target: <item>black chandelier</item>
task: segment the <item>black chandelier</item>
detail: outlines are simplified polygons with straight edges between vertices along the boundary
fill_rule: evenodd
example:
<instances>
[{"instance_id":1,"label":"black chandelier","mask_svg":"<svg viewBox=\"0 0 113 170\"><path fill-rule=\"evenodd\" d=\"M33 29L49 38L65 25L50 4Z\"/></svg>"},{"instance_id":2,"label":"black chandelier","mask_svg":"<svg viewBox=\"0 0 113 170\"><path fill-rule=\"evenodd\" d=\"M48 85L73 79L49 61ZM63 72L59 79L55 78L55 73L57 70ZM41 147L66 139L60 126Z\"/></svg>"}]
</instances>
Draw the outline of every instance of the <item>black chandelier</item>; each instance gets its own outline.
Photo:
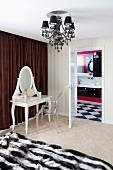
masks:
<instances>
[{"instance_id":1,"label":"black chandelier","mask_svg":"<svg viewBox=\"0 0 113 170\"><path fill-rule=\"evenodd\" d=\"M43 21L42 26L42 36L45 38L49 39L49 43L51 46L55 46L55 50L56 48L59 53L62 48L62 47L64 44L68 45L68 41L71 41L72 38L75 38L75 32L74 34L75 27L73 22L72 21L71 16L66 16L64 21L64 25L63 26L62 19L61 15L63 15L67 13L66 11L53 11L49 13L48 12L47 16L50 17L50 21L48 24L48 21Z\"/></svg>"}]
</instances>

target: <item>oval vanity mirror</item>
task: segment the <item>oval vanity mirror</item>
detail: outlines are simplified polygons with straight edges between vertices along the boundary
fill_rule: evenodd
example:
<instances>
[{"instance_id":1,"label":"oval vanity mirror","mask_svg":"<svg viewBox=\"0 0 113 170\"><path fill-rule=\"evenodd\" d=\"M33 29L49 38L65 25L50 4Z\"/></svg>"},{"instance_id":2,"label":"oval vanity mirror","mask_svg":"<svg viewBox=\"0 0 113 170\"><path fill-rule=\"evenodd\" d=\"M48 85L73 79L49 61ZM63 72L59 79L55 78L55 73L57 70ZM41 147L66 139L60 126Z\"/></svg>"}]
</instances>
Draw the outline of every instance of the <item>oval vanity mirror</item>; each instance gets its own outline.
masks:
<instances>
[{"instance_id":1,"label":"oval vanity mirror","mask_svg":"<svg viewBox=\"0 0 113 170\"><path fill-rule=\"evenodd\" d=\"M28 66L26 66L21 69L19 77L20 81L20 90L22 91L32 88L32 78L33 78L31 70Z\"/></svg>"},{"instance_id":2,"label":"oval vanity mirror","mask_svg":"<svg viewBox=\"0 0 113 170\"><path fill-rule=\"evenodd\" d=\"M25 99L26 101L26 96L28 97L32 97L37 96L35 97L41 98L41 92L38 92L36 88L33 75L31 70L28 66L24 66L20 71L19 76L17 83L16 88L12 97L14 101L15 100ZM20 97L20 98L18 97L19 95Z\"/></svg>"}]
</instances>

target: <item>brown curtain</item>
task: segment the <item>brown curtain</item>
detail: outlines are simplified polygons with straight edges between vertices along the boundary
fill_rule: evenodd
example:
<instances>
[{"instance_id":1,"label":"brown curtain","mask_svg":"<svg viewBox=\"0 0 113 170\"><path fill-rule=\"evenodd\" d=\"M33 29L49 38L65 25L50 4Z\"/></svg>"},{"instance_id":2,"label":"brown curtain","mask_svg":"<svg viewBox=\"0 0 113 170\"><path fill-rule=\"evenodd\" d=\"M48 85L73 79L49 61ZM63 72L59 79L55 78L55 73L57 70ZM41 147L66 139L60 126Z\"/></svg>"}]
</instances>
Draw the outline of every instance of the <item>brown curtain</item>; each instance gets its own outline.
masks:
<instances>
[{"instance_id":1,"label":"brown curtain","mask_svg":"<svg viewBox=\"0 0 113 170\"><path fill-rule=\"evenodd\" d=\"M15 35L3 32L0 31L0 130L4 129L9 128L12 123L11 112L11 104L10 100L12 99L12 96L16 87L17 80L20 71L23 66L28 66L31 68L35 81L35 83L37 90L42 92L42 94L47 94L48 75L47 74L48 67L47 48L47 44L45 43L30 39ZM20 122L24 121L24 110L20 107L16 107L15 114L16 119L16 123L20 123ZM29 110L29 117L33 117L36 113L35 111L35 107L31 107Z\"/></svg>"}]
</instances>

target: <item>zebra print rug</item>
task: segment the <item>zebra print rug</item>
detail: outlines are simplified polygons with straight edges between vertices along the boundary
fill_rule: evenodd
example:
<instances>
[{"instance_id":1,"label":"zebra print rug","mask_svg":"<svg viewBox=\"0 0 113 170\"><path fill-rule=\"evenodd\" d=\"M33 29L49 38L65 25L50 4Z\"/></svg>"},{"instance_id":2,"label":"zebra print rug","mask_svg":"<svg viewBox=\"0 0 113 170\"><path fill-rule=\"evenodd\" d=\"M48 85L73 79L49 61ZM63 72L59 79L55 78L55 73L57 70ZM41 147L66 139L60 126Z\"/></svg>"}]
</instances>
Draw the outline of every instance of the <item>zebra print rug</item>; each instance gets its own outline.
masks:
<instances>
[{"instance_id":1,"label":"zebra print rug","mask_svg":"<svg viewBox=\"0 0 113 170\"><path fill-rule=\"evenodd\" d=\"M0 170L95 170L113 170L113 166L106 162L100 159L99 159L89 156L77 151L69 149L65 149L59 146L51 144L48 144L44 142L31 140L22 135L18 133L16 133L10 132L5 135L0 137Z\"/></svg>"}]
</instances>

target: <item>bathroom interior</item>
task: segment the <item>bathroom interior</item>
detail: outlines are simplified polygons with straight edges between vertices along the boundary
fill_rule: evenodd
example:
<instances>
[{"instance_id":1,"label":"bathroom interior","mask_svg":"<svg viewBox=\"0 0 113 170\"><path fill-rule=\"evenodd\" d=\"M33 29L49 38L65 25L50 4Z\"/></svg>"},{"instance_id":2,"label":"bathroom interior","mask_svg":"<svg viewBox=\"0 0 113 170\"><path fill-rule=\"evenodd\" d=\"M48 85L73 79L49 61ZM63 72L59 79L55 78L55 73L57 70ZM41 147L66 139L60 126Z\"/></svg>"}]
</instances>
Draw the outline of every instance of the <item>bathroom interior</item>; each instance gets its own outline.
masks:
<instances>
[{"instance_id":1,"label":"bathroom interior","mask_svg":"<svg viewBox=\"0 0 113 170\"><path fill-rule=\"evenodd\" d=\"M79 118L86 119L94 121L102 121L102 50L95 50L91 51L83 51L77 52L77 83L78 81L77 88L77 117Z\"/></svg>"}]
</instances>

